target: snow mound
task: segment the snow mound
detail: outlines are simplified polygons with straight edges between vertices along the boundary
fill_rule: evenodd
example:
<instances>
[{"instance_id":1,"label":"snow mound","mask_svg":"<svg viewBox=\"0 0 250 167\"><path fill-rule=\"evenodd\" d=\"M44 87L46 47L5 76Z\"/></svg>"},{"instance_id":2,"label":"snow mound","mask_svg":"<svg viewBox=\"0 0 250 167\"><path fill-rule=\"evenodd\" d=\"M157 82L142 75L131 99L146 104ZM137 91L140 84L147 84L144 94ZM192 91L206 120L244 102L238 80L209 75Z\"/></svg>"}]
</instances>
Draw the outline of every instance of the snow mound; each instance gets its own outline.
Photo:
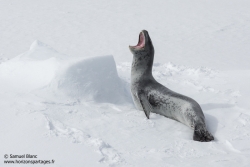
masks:
<instances>
[{"instance_id":1,"label":"snow mound","mask_svg":"<svg viewBox=\"0 0 250 167\"><path fill-rule=\"evenodd\" d=\"M62 59L66 59L67 57L66 55L59 53L54 49L46 44L38 40L35 40L31 45L29 50L22 54L14 58L13 60L34 60L39 61L48 59L54 57L52 58L56 58L60 60Z\"/></svg>"},{"instance_id":2,"label":"snow mound","mask_svg":"<svg viewBox=\"0 0 250 167\"><path fill-rule=\"evenodd\" d=\"M0 70L0 78L2 82L0 83L1 87L2 87L9 91L16 91L22 93L28 92L38 88L45 87L43 86L48 85L55 76L57 70L59 65L59 61L58 60L65 56L59 53L45 44L39 41L32 42L33 43L28 51L18 56L5 62L1 63Z\"/></svg>"},{"instance_id":3,"label":"snow mound","mask_svg":"<svg viewBox=\"0 0 250 167\"><path fill-rule=\"evenodd\" d=\"M79 60L75 62L70 64L57 76L52 85L56 87L59 91L63 91L69 96L75 98L89 100L93 100L97 102L101 102L120 103L128 100L130 95L125 86L123 82L118 76L115 62L113 56L99 56L101 57L96 57Z\"/></svg>"},{"instance_id":4,"label":"snow mound","mask_svg":"<svg viewBox=\"0 0 250 167\"><path fill-rule=\"evenodd\" d=\"M0 77L1 81L0 86L9 91L17 91L20 93L27 93L36 90L40 90L47 94L47 90L61 96L61 95L75 99L88 100L86 101L92 100L98 102L121 103L131 100L130 94L124 82L118 76L115 62L113 56L104 56L80 59L74 59L59 53L55 50L47 45L39 41L34 41L28 51L8 61L1 63L0 68Z\"/></svg>"}]
</instances>

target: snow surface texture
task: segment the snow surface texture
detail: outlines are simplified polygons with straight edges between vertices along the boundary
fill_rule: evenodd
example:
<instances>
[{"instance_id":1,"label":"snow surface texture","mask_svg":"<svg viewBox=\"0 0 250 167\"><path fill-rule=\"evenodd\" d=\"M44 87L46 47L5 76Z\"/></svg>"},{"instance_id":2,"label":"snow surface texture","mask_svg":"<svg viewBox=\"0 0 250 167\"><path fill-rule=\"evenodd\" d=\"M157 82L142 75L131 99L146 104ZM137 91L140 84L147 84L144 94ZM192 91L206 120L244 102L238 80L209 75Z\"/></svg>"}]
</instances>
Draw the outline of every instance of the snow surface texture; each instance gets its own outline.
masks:
<instances>
[{"instance_id":1,"label":"snow surface texture","mask_svg":"<svg viewBox=\"0 0 250 167\"><path fill-rule=\"evenodd\" d=\"M108 55L112 54L117 62L131 61L131 55L127 45L135 45L138 39L139 30L145 29L149 31L155 47L157 55L154 61L167 63L169 61L179 64L191 65L196 67L203 66L222 69L249 69L250 35L250 10L249 12L250 2L246 0L211 0L207 1L203 0L193 0L189 1L177 0L144 0L143 2L131 0L122 1L112 0L93 0L89 1L83 0L75 0L71 1L63 0L45 0L41 1L23 0L22 3L17 0L0 0L0 57L6 57L11 58L27 50L29 45L35 40L38 39L51 46L57 50L72 57L79 56L93 56Z\"/></svg>"},{"instance_id":2,"label":"snow surface texture","mask_svg":"<svg viewBox=\"0 0 250 167\"><path fill-rule=\"evenodd\" d=\"M199 102L204 111L208 128L215 137L215 141L207 143L196 142L192 140L193 130L177 122L153 113L148 121L143 112L136 110L131 100L129 89L131 63L127 62L116 65L112 56L104 56L80 59L72 59L57 52L39 41L35 41L31 46L30 50L10 60L4 62L0 65L1 95L1 124L2 139L1 153L11 153L20 154L24 152L36 154L42 157L54 158L57 166L68 166L74 159L76 167L89 164L93 166L190 166L198 163L204 166L236 166L239 162L246 167L250 162L249 158L250 154L250 122L249 105L238 103L242 96L241 91L230 85L228 78L232 78L231 73L219 71L204 67L192 68L174 64L169 62L165 64L155 63L153 74L157 80L172 89L190 96ZM49 147L59 140L62 142L60 146L70 142L81 146L81 150L73 148L68 150L63 147ZM65 151L69 154L65 160L58 155ZM248 71L241 77L249 80L250 76ZM20 146L19 140L29 141L24 146ZM38 145L34 150L32 145ZM46 145L40 146L44 141ZM33 138L39 138L35 142ZM48 149L51 153L47 155ZM76 156L80 159L75 160ZM24 128L21 126L29 126Z\"/></svg>"},{"instance_id":3,"label":"snow surface texture","mask_svg":"<svg viewBox=\"0 0 250 167\"><path fill-rule=\"evenodd\" d=\"M218 0L202 1L194 0L185 2L180 0L170 1L146 1L142 2L129 0L123 1L82 1L78 0L70 1L33 1L29 0L17 1L8 1L0 0L0 36L0 133L0 154L2 158L1 166L27 166L25 165L3 165L3 154L31 154L38 155L38 159L45 160L55 159L53 166L80 166L157 166L161 167L170 166L250 166L250 161L250 64L250 39L250 2L245 0ZM191 129L175 121L153 113L150 119L146 119L144 112L136 110L131 100L129 89L132 56L127 46L136 44L139 32L142 28L148 30L154 44L156 52L153 73L154 77L161 83L174 91L190 96L200 104L204 112L208 128L215 137L215 141L207 143L196 142L192 140L193 133ZM99 56L111 54L115 56ZM45 44L35 39L42 40ZM57 50L65 54L58 53Z\"/></svg>"}]
</instances>

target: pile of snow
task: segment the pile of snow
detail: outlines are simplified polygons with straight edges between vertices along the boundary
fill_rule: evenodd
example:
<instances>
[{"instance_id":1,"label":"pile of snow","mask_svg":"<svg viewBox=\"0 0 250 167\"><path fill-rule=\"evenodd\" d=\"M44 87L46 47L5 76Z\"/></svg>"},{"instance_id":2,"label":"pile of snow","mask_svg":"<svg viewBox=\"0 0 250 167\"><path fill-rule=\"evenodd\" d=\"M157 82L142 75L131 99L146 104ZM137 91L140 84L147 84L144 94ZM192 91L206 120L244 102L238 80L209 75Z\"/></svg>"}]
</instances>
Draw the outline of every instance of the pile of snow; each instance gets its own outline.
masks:
<instances>
[{"instance_id":1,"label":"pile of snow","mask_svg":"<svg viewBox=\"0 0 250 167\"><path fill-rule=\"evenodd\" d=\"M48 45L36 40L32 44L28 51L8 61L2 63L0 67L0 77L3 81L0 86L4 87L10 91L15 91L23 93L32 91L43 88L47 88L57 94L63 94L70 97L78 99L91 100L99 102L122 103L130 99L130 94L124 81L119 78L117 73L116 66L113 56L102 56L89 58L69 60L68 56L59 53Z\"/></svg>"},{"instance_id":2,"label":"pile of snow","mask_svg":"<svg viewBox=\"0 0 250 167\"><path fill-rule=\"evenodd\" d=\"M68 57L65 55L58 52L54 49L48 45L38 40L35 40L31 45L29 50L12 59L13 60L20 61L39 61L46 60L51 58L55 58L59 60L67 59Z\"/></svg>"},{"instance_id":3,"label":"pile of snow","mask_svg":"<svg viewBox=\"0 0 250 167\"><path fill-rule=\"evenodd\" d=\"M28 51L8 61L3 62L0 67L0 71L1 87L3 87L9 91L13 91L22 92L22 93L31 91L35 89L43 87L49 84L54 77L59 64L58 60L65 56L39 41L34 41Z\"/></svg>"},{"instance_id":4,"label":"pile of snow","mask_svg":"<svg viewBox=\"0 0 250 167\"><path fill-rule=\"evenodd\" d=\"M75 98L89 100L93 100L97 102L101 102L120 103L129 99L129 93L121 79L119 78L117 73L116 66L113 56L99 56L101 57L86 58L67 65L52 83L53 87L56 86L57 89L64 92L69 96Z\"/></svg>"}]
</instances>

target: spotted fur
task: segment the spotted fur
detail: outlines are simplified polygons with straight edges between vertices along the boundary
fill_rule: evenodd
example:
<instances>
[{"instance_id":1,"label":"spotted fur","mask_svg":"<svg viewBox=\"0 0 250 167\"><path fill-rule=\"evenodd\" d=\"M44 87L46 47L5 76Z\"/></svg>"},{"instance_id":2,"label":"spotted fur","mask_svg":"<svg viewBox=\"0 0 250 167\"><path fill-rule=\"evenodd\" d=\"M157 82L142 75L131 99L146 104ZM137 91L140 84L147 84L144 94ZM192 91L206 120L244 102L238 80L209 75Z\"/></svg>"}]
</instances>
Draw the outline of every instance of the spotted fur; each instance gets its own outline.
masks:
<instances>
[{"instance_id":1,"label":"spotted fur","mask_svg":"<svg viewBox=\"0 0 250 167\"><path fill-rule=\"evenodd\" d=\"M184 124L188 126L194 130L193 140L204 142L214 140L214 138L208 131L205 124L205 117L200 106L196 101L189 97L182 95L171 90L162 85L155 80L152 74L152 69L154 57L154 48L151 40L147 31L143 30L140 35L144 35L144 39L139 37L139 41L138 43L144 42L144 46L142 47L135 46L135 47L130 46L130 49L133 55L133 60L131 72L131 91L134 102L136 106L139 110L143 110L148 118L149 118L150 111L164 116L168 118L173 119ZM140 41L142 39L146 41Z\"/></svg>"}]
</instances>

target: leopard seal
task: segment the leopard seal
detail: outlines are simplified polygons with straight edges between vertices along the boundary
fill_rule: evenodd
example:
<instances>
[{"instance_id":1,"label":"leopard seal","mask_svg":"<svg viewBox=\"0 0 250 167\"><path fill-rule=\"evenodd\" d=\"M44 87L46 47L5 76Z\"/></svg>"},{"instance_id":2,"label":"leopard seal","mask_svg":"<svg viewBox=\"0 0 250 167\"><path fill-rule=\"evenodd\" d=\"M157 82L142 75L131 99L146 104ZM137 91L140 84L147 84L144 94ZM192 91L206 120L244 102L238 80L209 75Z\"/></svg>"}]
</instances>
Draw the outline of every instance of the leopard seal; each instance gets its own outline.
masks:
<instances>
[{"instance_id":1,"label":"leopard seal","mask_svg":"<svg viewBox=\"0 0 250 167\"><path fill-rule=\"evenodd\" d=\"M129 46L130 50L133 55L133 59L131 71L131 92L133 100L137 109L144 111L145 114L148 120L151 112L159 114L182 123L186 125L194 130L193 136L193 140L202 142L206 142L214 140L214 138L208 130L207 130L205 122L205 117L202 110L200 106L196 101L189 97L182 95L171 90L159 83L155 80L152 74L152 69L154 57L154 48L152 42L148 33L146 30L142 30L139 35L139 40L137 46Z\"/></svg>"}]
</instances>

